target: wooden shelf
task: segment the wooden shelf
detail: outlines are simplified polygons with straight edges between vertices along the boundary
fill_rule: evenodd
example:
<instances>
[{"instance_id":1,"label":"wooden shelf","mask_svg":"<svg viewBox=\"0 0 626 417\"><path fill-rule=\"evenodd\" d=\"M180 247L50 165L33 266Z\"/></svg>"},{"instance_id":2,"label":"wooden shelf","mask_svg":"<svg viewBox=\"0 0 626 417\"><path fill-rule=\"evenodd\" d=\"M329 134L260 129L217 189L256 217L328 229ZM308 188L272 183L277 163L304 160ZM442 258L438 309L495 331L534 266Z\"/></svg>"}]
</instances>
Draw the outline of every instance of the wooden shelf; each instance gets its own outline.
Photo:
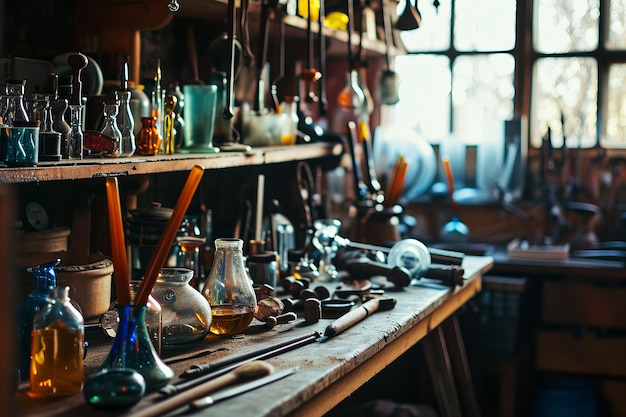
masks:
<instances>
[{"instance_id":1,"label":"wooden shelf","mask_svg":"<svg viewBox=\"0 0 626 417\"><path fill-rule=\"evenodd\" d=\"M309 160L327 157L340 156L343 151L342 145L335 143L314 143L291 146L263 147L254 148L249 152L222 152L215 154L186 154L160 155L152 157L138 157L109 159L105 158L88 158L81 160L66 160L51 162L42 162L36 167L0 168L0 183L35 183L53 181L77 180L113 176L124 176L161 173L177 171L187 171L197 164L205 169L220 169L233 167L254 166L302 160Z\"/></svg>"}]
</instances>

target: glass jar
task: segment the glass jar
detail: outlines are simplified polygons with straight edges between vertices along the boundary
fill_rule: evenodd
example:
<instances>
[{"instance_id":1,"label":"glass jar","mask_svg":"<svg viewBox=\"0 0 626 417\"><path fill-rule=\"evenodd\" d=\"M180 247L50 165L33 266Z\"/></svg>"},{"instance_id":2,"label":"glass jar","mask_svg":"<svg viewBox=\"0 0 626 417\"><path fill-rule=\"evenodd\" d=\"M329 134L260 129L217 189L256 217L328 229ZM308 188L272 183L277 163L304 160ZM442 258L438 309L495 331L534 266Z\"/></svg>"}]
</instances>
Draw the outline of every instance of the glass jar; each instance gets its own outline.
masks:
<instances>
[{"instance_id":1,"label":"glass jar","mask_svg":"<svg viewBox=\"0 0 626 417\"><path fill-rule=\"evenodd\" d=\"M120 157L122 152L121 144L122 134L117 124L117 117L119 110L119 105L117 101L106 101L103 107L104 125L101 131L102 134L108 136L113 141L113 147L111 152L102 153L104 156L115 157Z\"/></svg>"},{"instance_id":2,"label":"glass jar","mask_svg":"<svg viewBox=\"0 0 626 417\"><path fill-rule=\"evenodd\" d=\"M30 387L29 396L37 398L62 396L74 394L81 391L83 382L84 340L84 318L70 302L69 293L69 287L50 287L46 308L40 311L34 318L31 354L30 381Z\"/></svg>"},{"instance_id":3,"label":"glass jar","mask_svg":"<svg viewBox=\"0 0 626 417\"><path fill-rule=\"evenodd\" d=\"M181 347L203 339L209 332L212 320L212 312L208 301L195 289L189 284L193 276L193 271L185 268L163 268L157 279L151 294L162 307L162 343L163 349Z\"/></svg>"},{"instance_id":4,"label":"glass jar","mask_svg":"<svg viewBox=\"0 0 626 417\"><path fill-rule=\"evenodd\" d=\"M162 308L155 298L149 294L146 305L145 322L150 339L157 353L161 355L162 327ZM104 333L112 338L116 337L120 319L118 309L118 303L116 299L110 306L109 310L100 317L100 321L101 327ZM134 300L141 281L137 280L130 281L131 296Z\"/></svg>"},{"instance_id":5,"label":"glass jar","mask_svg":"<svg viewBox=\"0 0 626 417\"><path fill-rule=\"evenodd\" d=\"M5 95L3 99L3 103L0 116L4 125L11 127L14 121L30 121L24 103L24 91L26 83L26 80L6 80Z\"/></svg>"},{"instance_id":6,"label":"glass jar","mask_svg":"<svg viewBox=\"0 0 626 417\"><path fill-rule=\"evenodd\" d=\"M18 343L17 347L19 371L22 378L28 378L30 371L30 353L32 337L33 320L37 312L41 311L47 305L48 291L50 287L56 287L57 283L57 279L54 267L60 263L60 258L50 262L41 264L28 270L33 276L33 290L26 298L19 303L17 310L17 335Z\"/></svg>"},{"instance_id":7,"label":"glass jar","mask_svg":"<svg viewBox=\"0 0 626 417\"><path fill-rule=\"evenodd\" d=\"M215 252L212 266L202 291L202 295L208 300L211 307L213 318L211 328L211 332L218 335L231 335L240 333L246 329L252 320L256 304L256 297L249 277L245 268L243 252L243 240L235 238L221 238L215 240Z\"/></svg>"},{"instance_id":8,"label":"glass jar","mask_svg":"<svg viewBox=\"0 0 626 417\"><path fill-rule=\"evenodd\" d=\"M156 117L141 117L142 128L136 138L137 153L140 155L149 156L155 155L159 152L162 140L161 136L156 126Z\"/></svg>"}]
</instances>

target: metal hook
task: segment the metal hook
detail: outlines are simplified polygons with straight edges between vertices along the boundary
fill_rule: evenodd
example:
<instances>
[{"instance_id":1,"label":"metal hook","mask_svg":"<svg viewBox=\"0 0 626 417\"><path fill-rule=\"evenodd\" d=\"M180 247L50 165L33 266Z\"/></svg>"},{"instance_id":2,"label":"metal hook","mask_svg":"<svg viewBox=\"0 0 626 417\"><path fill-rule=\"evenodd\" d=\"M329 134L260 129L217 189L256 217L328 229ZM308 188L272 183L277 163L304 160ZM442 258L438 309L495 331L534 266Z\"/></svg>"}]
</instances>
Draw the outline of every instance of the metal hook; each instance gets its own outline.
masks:
<instances>
[{"instance_id":1,"label":"metal hook","mask_svg":"<svg viewBox=\"0 0 626 417\"><path fill-rule=\"evenodd\" d=\"M171 12L175 12L179 10L180 6L177 0L171 0L167 7Z\"/></svg>"}]
</instances>

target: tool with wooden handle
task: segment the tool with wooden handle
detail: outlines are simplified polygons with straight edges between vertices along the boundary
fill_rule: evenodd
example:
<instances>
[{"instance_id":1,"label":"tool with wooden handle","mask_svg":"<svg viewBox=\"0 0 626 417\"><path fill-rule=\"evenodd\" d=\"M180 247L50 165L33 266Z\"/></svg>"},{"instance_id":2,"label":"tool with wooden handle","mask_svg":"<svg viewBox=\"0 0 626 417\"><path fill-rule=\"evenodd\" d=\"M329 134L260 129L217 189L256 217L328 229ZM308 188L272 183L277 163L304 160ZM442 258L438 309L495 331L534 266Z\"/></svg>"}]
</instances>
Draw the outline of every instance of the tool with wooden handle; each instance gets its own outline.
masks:
<instances>
[{"instance_id":1,"label":"tool with wooden handle","mask_svg":"<svg viewBox=\"0 0 626 417\"><path fill-rule=\"evenodd\" d=\"M273 366L263 361L253 361L242 365L223 375L205 382L197 386L166 399L155 403L143 409L137 411L133 410L126 415L129 417L152 417L161 415L180 407L186 406L192 402L213 392L236 383L259 378L271 374L274 370Z\"/></svg>"}]
</instances>

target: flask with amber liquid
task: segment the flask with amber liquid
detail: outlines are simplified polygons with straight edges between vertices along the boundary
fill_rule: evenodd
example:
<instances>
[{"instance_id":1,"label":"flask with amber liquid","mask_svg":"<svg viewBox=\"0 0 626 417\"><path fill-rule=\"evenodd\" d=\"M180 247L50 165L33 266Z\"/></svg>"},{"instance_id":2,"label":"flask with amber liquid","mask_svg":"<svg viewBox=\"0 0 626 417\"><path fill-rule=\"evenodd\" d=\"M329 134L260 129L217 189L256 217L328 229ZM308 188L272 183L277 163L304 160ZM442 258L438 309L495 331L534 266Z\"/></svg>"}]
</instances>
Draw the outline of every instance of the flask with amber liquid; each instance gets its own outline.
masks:
<instances>
[{"instance_id":1,"label":"flask with amber liquid","mask_svg":"<svg viewBox=\"0 0 626 417\"><path fill-rule=\"evenodd\" d=\"M240 333L246 329L252 320L256 304L256 298L251 281L245 268L243 253L243 240L235 238L222 238L215 240L215 253L212 266L202 291L203 296L208 300L211 307L212 317L210 332L217 335L232 335Z\"/></svg>"},{"instance_id":2,"label":"flask with amber liquid","mask_svg":"<svg viewBox=\"0 0 626 417\"><path fill-rule=\"evenodd\" d=\"M48 306L36 315L33 322L33 331L31 349L30 385L29 396L37 398L71 395L81 391L83 382L84 338L84 320L81 314L71 303L68 295L70 287L54 287L49 289Z\"/></svg>"},{"instance_id":3,"label":"flask with amber liquid","mask_svg":"<svg viewBox=\"0 0 626 417\"><path fill-rule=\"evenodd\" d=\"M150 156L156 155L160 149L162 138L156 126L156 117L141 117L142 128L136 138L136 151L139 155Z\"/></svg>"}]
</instances>

